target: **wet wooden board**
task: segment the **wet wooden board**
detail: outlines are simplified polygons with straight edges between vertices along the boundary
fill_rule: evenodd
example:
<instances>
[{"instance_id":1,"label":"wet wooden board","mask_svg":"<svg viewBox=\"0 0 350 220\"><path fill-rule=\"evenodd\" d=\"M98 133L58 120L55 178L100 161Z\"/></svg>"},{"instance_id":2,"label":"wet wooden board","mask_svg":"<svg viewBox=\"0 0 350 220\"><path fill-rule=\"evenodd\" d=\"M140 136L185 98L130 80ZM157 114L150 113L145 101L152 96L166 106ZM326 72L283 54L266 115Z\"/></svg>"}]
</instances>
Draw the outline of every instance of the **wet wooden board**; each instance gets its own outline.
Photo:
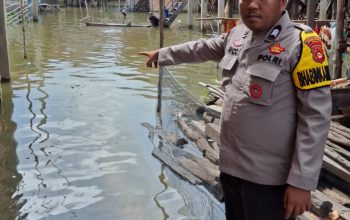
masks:
<instances>
[{"instance_id":1,"label":"wet wooden board","mask_svg":"<svg viewBox=\"0 0 350 220\"><path fill-rule=\"evenodd\" d=\"M335 174L337 176L350 184L350 172L347 170L342 166L335 162L330 158L326 155L324 155L323 160L323 167L331 173Z\"/></svg>"},{"instance_id":2,"label":"wet wooden board","mask_svg":"<svg viewBox=\"0 0 350 220\"><path fill-rule=\"evenodd\" d=\"M312 192L312 211L319 215L320 215L321 210L322 208L322 204L326 201L332 203L332 210L337 210L342 219L348 220L349 218L350 220L350 209L343 206L333 199L329 197L323 193L317 190L314 192Z\"/></svg>"},{"instance_id":3,"label":"wet wooden board","mask_svg":"<svg viewBox=\"0 0 350 220\"><path fill-rule=\"evenodd\" d=\"M109 27L151 27L151 25L134 24L128 25L129 24L114 23L110 23L94 22L86 22L86 26L92 26Z\"/></svg>"},{"instance_id":4,"label":"wet wooden board","mask_svg":"<svg viewBox=\"0 0 350 220\"><path fill-rule=\"evenodd\" d=\"M183 168L179 166L175 160L157 148L155 148L151 154L157 158L171 169L180 176L187 180L191 183L195 185L196 184L200 184L202 181Z\"/></svg>"}]
</instances>

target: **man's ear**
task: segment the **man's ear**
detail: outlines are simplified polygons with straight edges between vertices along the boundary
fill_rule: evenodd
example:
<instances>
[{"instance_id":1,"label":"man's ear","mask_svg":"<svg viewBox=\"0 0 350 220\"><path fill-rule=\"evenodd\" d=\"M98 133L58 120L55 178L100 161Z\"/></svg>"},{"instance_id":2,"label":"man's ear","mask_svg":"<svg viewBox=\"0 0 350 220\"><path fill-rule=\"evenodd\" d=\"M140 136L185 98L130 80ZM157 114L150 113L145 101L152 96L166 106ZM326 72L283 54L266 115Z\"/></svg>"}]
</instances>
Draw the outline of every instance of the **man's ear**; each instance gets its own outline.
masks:
<instances>
[{"instance_id":1,"label":"man's ear","mask_svg":"<svg viewBox=\"0 0 350 220\"><path fill-rule=\"evenodd\" d=\"M280 0L280 4L281 4L283 10L285 10L288 2L288 0L281 0ZM290 1L291 1L293 0L289 0Z\"/></svg>"}]
</instances>

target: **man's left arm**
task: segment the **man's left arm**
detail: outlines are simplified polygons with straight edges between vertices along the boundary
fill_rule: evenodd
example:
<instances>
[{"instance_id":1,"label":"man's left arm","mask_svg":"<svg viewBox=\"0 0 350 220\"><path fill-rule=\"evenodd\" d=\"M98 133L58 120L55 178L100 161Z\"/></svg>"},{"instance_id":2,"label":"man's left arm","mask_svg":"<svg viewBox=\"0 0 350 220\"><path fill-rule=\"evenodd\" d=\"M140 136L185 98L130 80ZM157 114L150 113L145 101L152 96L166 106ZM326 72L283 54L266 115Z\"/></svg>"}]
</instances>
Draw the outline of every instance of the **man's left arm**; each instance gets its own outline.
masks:
<instances>
[{"instance_id":1,"label":"man's left arm","mask_svg":"<svg viewBox=\"0 0 350 220\"><path fill-rule=\"evenodd\" d=\"M316 189L319 175L322 164L324 147L325 145L330 124L330 118L332 107L331 95L329 86L304 91L302 90L297 90L297 126L295 144L295 149L290 171L287 183L296 187L311 191Z\"/></svg>"},{"instance_id":2,"label":"man's left arm","mask_svg":"<svg viewBox=\"0 0 350 220\"><path fill-rule=\"evenodd\" d=\"M329 87L324 87L306 91L298 90L297 95L298 104L297 111L298 116L295 146L295 149L290 171L287 182L289 186L286 191L284 200L286 220L287 219L292 216L296 216L310 209L311 205L311 192L317 188L318 179L322 165L324 148L330 124L330 118L332 106L330 91Z\"/></svg>"},{"instance_id":3,"label":"man's left arm","mask_svg":"<svg viewBox=\"0 0 350 220\"><path fill-rule=\"evenodd\" d=\"M285 214L287 218L301 214L305 211L310 209L311 203L311 191L316 190L320 171L322 166L324 149L329 129L332 107L331 95L329 86L331 78L329 73L327 57L321 41L318 35L311 31L301 31L300 36L301 40L298 46L302 50L295 55L299 58L295 67L292 72L292 76L296 90L296 99L297 121L294 147L294 152L287 182L289 185L285 193L284 204L286 209Z\"/></svg>"}]
</instances>

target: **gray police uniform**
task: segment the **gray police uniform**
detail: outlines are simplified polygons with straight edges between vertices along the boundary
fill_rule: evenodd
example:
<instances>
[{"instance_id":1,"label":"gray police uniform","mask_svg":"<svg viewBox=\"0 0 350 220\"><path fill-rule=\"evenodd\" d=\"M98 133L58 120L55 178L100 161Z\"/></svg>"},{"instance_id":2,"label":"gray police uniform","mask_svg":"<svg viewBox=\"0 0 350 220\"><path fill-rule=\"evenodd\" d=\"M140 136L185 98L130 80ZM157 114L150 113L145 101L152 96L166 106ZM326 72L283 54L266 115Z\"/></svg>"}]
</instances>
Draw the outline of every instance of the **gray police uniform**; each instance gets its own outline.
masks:
<instances>
[{"instance_id":1,"label":"gray police uniform","mask_svg":"<svg viewBox=\"0 0 350 220\"><path fill-rule=\"evenodd\" d=\"M316 188L322 163L323 151L329 127L331 110L330 81L327 58L320 39L309 27L292 23L287 13L284 13L276 24L264 35L252 37L252 32L244 25L234 27L229 34L206 40L200 40L160 49L158 60L159 65L170 65L189 62L201 62L209 60L218 61L223 71L223 84L226 91L221 119L220 171L251 182L266 185L280 185L289 184L307 190L315 190Z\"/></svg>"}]
</instances>

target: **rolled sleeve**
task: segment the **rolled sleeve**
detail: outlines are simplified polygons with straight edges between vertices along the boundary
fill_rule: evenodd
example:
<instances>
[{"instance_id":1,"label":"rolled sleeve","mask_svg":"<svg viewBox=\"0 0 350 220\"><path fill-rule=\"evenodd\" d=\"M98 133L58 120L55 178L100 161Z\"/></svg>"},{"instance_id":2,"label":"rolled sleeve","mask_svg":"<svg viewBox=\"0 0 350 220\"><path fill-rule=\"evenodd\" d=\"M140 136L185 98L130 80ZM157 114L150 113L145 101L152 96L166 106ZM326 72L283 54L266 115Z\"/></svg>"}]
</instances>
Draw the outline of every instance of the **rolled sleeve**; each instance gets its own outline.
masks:
<instances>
[{"instance_id":1,"label":"rolled sleeve","mask_svg":"<svg viewBox=\"0 0 350 220\"><path fill-rule=\"evenodd\" d=\"M298 116L294 155L293 158L287 182L288 184L307 190L316 190L320 171L322 166L324 147L325 145L330 124L330 119L332 107L331 96L329 87L324 87L306 91L297 90L297 100L298 104L297 111Z\"/></svg>"}]
</instances>

